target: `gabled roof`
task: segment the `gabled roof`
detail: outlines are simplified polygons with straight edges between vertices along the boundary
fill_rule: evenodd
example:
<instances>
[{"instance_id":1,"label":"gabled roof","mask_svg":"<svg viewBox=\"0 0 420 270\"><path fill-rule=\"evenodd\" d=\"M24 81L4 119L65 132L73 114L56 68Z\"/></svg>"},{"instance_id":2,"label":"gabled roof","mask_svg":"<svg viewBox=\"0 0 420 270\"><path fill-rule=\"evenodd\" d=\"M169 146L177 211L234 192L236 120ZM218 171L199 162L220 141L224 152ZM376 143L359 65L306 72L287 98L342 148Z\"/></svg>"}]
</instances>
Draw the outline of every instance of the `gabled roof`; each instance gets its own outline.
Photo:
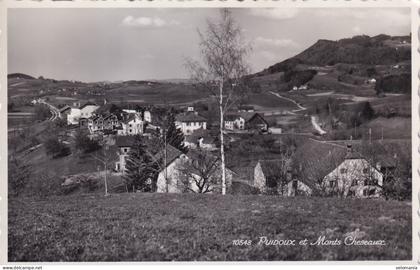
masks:
<instances>
[{"instance_id":1,"label":"gabled roof","mask_svg":"<svg viewBox=\"0 0 420 270\"><path fill-rule=\"evenodd\" d=\"M266 123L267 123L263 116L261 114L254 112L242 112L238 114L245 119L245 122L247 122L257 117L261 119Z\"/></svg>"},{"instance_id":2,"label":"gabled roof","mask_svg":"<svg viewBox=\"0 0 420 270\"><path fill-rule=\"evenodd\" d=\"M181 151L174 147L168 144L167 143L166 152L166 166L168 166L175 160L183 154ZM166 149L163 149L160 151L154 156L155 160L157 160L162 167L164 166L165 150Z\"/></svg>"},{"instance_id":3,"label":"gabled roof","mask_svg":"<svg viewBox=\"0 0 420 270\"><path fill-rule=\"evenodd\" d=\"M95 113L100 114L108 114L120 112L122 110L116 105L111 103L107 103L107 104L100 106L95 112Z\"/></svg>"},{"instance_id":4,"label":"gabled roof","mask_svg":"<svg viewBox=\"0 0 420 270\"><path fill-rule=\"evenodd\" d=\"M206 122L207 120L203 117L197 114L194 113L196 112L188 112L186 113L178 114L176 117L176 121L183 122Z\"/></svg>"},{"instance_id":5,"label":"gabled roof","mask_svg":"<svg viewBox=\"0 0 420 270\"><path fill-rule=\"evenodd\" d=\"M259 163L261 167L263 173L266 178L272 177L276 177L276 179L280 175L292 170L291 165L291 160L277 159L273 159L275 160L259 160L257 164Z\"/></svg>"}]
</instances>

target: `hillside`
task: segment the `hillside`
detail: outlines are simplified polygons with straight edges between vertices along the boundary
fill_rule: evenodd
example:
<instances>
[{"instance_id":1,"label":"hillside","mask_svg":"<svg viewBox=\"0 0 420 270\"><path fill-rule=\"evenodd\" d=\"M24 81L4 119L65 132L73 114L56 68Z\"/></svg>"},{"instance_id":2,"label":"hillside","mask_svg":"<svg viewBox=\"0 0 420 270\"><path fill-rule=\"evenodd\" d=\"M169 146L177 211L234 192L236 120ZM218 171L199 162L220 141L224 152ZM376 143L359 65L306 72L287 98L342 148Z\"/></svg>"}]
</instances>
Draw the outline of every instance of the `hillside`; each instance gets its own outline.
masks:
<instances>
[{"instance_id":1,"label":"hillside","mask_svg":"<svg viewBox=\"0 0 420 270\"><path fill-rule=\"evenodd\" d=\"M337 198L219 195L187 194L172 194L122 193L106 197L96 194L77 195L53 197L43 200L29 198L9 199L8 261L133 261L236 261L251 260L255 261L340 260L411 260L411 204L404 202L376 200L344 199ZM327 240L343 240L348 236L356 237L360 240L385 240L385 245L377 246L337 245L294 246L288 245L278 246L258 244L261 236L265 236L271 240L301 240L306 238L313 243L321 236L325 236ZM234 245L236 239L253 241L251 245Z\"/></svg>"},{"instance_id":2,"label":"hillside","mask_svg":"<svg viewBox=\"0 0 420 270\"><path fill-rule=\"evenodd\" d=\"M293 68L300 64L305 64L319 66L334 65L338 63L373 65L387 65L394 64L411 59L411 36L397 37L393 37L386 35L380 35L372 37L364 35L362 36L357 36L336 41L326 40L319 40L313 45L299 54L286 60L271 66L261 72L257 73L258 76L280 72L284 72Z\"/></svg>"}]
</instances>

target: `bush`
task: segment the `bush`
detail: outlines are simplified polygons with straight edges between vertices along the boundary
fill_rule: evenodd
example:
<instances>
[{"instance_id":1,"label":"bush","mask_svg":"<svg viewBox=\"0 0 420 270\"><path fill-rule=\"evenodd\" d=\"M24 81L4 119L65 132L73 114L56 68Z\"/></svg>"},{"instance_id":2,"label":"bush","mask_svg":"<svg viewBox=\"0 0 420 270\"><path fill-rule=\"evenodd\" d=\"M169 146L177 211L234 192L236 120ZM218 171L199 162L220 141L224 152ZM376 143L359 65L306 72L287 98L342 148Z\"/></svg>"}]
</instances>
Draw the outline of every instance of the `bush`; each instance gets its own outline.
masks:
<instances>
[{"instance_id":1,"label":"bush","mask_svg":"<svg viewBox=\"0 0 420 270\"><path fill-rule=\"evenodd\" d=\"M56 158L66 156L70 154L71 152L69 147L63 143L59 141L57 137L52 137L48 139L47 139L45 143L46 154L52 156L52 158Z\"/></svg>"},{"instance_id":2,"label":"bush","mask_svg":"<svg viewBox=\"0 0 420 270\"><path fill-rule=\"evenodd\" d=\"M81 130L79 130L76 135L75 140L75 146L76 150L80 151L84 153L89 153L97 150L101 147L97 140L90 139L87 134L87 133Z\"/></svg>"},{"instance_id":3,"label":"bush","mask_svg":"<svg viewBox=\"0 0 420 270\"><path fill-rule=\"evenodd\" d=\"M45 105L41 104L35 106L34 116L35 120L43 121L44 120L48 119L51 115L50 109Z\"/></svg>"}]
</instances>

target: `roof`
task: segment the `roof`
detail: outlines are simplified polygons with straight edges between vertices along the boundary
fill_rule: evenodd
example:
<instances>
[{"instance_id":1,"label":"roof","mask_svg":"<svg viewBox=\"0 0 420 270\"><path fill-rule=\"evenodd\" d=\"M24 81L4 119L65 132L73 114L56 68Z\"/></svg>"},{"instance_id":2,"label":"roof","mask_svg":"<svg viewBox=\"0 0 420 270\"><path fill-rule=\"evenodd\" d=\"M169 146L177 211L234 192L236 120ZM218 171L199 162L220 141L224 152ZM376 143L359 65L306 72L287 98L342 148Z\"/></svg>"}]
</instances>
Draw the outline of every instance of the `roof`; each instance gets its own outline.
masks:
<instances>
[{"instance_id":1,"label":"roof","mask_svg":"<svg viewBox=\"0 0 420 270\"><path fill-rule=\"evenodd\" d=\"M238 114L229 113L229 114L224 115L224 120L227 121L234 121L240 117L240 115Z\"/></svg>"},{"instance_id":2,"label":"roof","mask_svg":"<svg viewBox=\"0 0 420 270\"><path fill-rule=\"evenodd\" d=\"M179 114L176 116L176 121L183 122L206 122L207 120L203 117L199 115L194 112L189 112L185 113Z\"/></svg>"},{"instance_id":3,"label":"roof","mask_svg":"<svg viewBox=\"0 0 420 270\"><path fill-rule=\"evenodd\" d=\"M272 160L259 160L257 164L259 163L264 174L266 178L273 177L278 177L279 175L280 174L285 173L284 170L289 171L291 171L291 160L279 159L276 159Z\"/></svg>"},{"instance_id":4,"label":"roof","mask_svg":"<svg viewBox=\"0 0 420 270\"><path fill-rule=\"evenodd\" d=\"M181 151L174 147L168 144L167 143L166 152L166 166L168 166L175 160L184 153L181 152ZM159 165L164 165L165 149L160 150L155 156L155 160L156 160L161 164Z\"/></svg>"},{"instance_id":5,"label":"roof","mask_svg":"<svg viewBox=\"0 0 420 270\"><path fill-rule=\"evenodd\" d=\"M101 106L97 109L95 113L100 114L106 114L115 113L121 111L121 109L116 105L111 103L107 103L107 104Z\"/></svg>"},{"instance_id":6,"label":"roof","mask_svg":"<svg viewBox=\"0 0 420 270\"><path fill-rule=\"evenodd\" d=\"M119 147L130 147L134 145L135 140L135 136L131 136L127 135L128 136L117 136L116 138L116 142L115 144Z\"/></svg>"},{"instance_id":7,"label":"roof","mask_svg":"<svg viewBox=\"0 0 420 270\"><path fill-rule=\"evenodd\" d=\"M332 171L340 164L344 161L347 154L347 147L341 145L309 139L306 143L298 147L293 157L293 163L292 165L294 174L298 177L300 181L312 188L316 186L316 184Z\"/></svg>"}]
</instances>

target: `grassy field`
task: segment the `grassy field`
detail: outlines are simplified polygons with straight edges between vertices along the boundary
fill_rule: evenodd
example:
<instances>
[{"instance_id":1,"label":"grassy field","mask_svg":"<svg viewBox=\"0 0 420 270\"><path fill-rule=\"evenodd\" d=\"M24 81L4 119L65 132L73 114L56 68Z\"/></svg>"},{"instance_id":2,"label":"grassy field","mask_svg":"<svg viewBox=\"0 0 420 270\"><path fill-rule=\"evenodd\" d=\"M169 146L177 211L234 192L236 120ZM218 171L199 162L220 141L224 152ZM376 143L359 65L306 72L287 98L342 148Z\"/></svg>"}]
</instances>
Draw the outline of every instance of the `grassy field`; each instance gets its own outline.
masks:
<instances>
[{"instance_id":1,"label":"grassy field","mask_svg":"<svg viewBox=\"0 0 420 270\"><path fill-rule=\"evenodd\" d=\"M138 194L114 194L110 197L95 195L71 195L38 200L26 198L9 199L9 209L8 256L10 261L130 261L173 260L180 261L195 260L200 261L221 260L411 260L411 204L406 202L304 197L284 198L280 197L251 195L233 196L186 194ZM326 245L267 246L263 244L258 244L259 237L265 236L269 239L292 239L301 240L305 238L314 243L320 235L330 240L338 239L342 241L349 232L364 240L385 240L385 246ZM248 246L237 246L232 243L237 239L252 240L252 244Z\"/></svg>"}]
</instances>

